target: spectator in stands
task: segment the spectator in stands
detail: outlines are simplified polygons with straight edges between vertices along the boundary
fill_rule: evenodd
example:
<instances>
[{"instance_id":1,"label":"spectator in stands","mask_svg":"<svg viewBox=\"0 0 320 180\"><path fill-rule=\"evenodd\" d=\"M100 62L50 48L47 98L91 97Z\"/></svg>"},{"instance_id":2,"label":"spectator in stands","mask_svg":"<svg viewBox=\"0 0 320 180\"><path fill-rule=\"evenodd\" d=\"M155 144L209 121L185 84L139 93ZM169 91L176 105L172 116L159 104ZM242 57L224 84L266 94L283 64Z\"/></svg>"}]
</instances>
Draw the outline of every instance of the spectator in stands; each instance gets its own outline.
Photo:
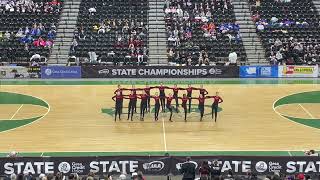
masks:
<instances>
[{"instance_id":1,"label":"spectator in stands","mask_svg":"<svg viewBox=\"0 0 320 180\"><path fill-rule=\"evenodd\" d=\"M11 36L11 33L8 31L6 31L4 35L4 39L6 40L10 40Z\"/></svg>"},{"instance_id":2,"label":"spectator in stands","mask_svg":"<svg viewBox=\"0 0 320 180\"><path fill-rule=\"evenodd\" d=\"M95 7L92 7L88 9L88 10L90 14L90 15L94 15L97 11Z\"/></svg>"},{"instance_id":3,"label":"spectator in stands","mask_svg":"<svg viewBox=\"0 0 320 180\"><path fill-rule=\"evenodd\" d=\"M207 161L203 161L199 169L200 179L201 180L208 180L210 175L210 168Z\"/></svg>"},{"instance_id":4,"label":"spectator in stands","mask_svg":"<svg viewBox=\"0 0 320 180\"><path fill-rule=\"evenodd\" d=\"M191 159L190 157L187 157L186 162L181 165L181 167L180 171L183 175L183 176L182 180L194 180L195 178L196 169L195 164L194 165L191 161L190 163Z\"/></svg>"}]
</instances>

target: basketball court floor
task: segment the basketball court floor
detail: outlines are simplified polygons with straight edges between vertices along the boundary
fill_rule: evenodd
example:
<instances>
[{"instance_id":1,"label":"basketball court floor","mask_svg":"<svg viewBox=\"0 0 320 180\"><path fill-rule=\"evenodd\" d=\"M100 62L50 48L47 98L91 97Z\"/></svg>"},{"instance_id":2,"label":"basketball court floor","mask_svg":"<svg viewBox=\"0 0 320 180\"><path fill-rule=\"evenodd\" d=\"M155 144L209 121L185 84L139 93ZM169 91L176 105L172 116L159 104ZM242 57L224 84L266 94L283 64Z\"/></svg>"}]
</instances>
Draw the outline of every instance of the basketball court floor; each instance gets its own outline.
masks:
<instances>
[{"instance_id":1,"label":"basketball court floor","mask_svg":"<svg viewBox=\"0 0 320 180\"><path fill-rule=\"evenodd\" d=\"M318 81L297 81L292 81L263 83L263 81L227 81L194 81L192 86L199 87L199 83L205 83L204 88L208 90L209 95L214 95L217 90L223 98L217 124L211 118L210 100L206 101L205 115L203 123L199 121L199 113L197 109L197 100L193 101L192 111L188 116L188 122L184 122L183 113L173 113L173 122L169 122L169 113L161 113L158 123L153 120L153 113L147 114L144 122L139 120L139 114L135 114L132 122L127 120L127 115L123 113L121 121L114 122L114 102L111 98L114 94L118 82L92 81L2 81L0 88L0 151L4 153L11 151L34 153L53 152L130 152L213 151L280 151L291 152L313 149L320 149L320 87ZM144 87L144 82L135 82L137 87ZM130 82L123 82L123 87L131 87ZM157 85L157 81L152 81L149 86ZM173 86L173 82L163 83L168 86ZM184 82L179 87L186 87L188 83ZM124 100L125 112L128 101ZM198 96L198 92L194 92L193 96ZM152 90L152 94L158 90Z\"/></svg>"}]
</instances>

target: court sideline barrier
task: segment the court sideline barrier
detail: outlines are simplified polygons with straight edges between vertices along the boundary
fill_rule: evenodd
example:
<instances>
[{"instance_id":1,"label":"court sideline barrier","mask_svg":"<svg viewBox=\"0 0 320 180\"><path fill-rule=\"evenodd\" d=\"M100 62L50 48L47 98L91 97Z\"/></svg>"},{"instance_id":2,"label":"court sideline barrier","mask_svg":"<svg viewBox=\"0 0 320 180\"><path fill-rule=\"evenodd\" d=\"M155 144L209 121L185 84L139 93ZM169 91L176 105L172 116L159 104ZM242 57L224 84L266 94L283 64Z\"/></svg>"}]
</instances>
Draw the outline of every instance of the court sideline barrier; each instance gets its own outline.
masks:
<instances>
[{"instance_id":1,"label":"court sideline barrier","mask_svg":"<svg viewBox=\"0 0 320 180\"><path fill-rule=\"evenodd\" d=\"M301 77L302 78L313 78L320 77L319 71L319 67L317 66L305 66L291 65L287 65L285 66L240 66L240 75L239 73L240 78L290 78L292 77L297 78Z\"/></svg>"},{"instance_id":2,"label":"court sideline barrier","mask_svg":"<svg viewBox=\"0 0 320 180\"><path fill-rule=\"evenodd\" d=\"M191 67L183 66L142 66L138 67L130 66L82 66L82 77L85 78L235 78L239 77L239 66L189 66Z\"/></svg>"},{"instance_id":3,"label":"court sideline barrier","mask_svg":"<svg viewBox=\"0 0 320 180\"><path fill-rule=\"evenodd\" d=\"M100 175L109 173L114 174L124 173L129 174L133 172L140 171L147 175L165 175L169 174L178 175L181 168L185 161L186 157L178 156L111 156L99 157L94 156L92 157L29 157L7 158L0 158L0 175L8 175L14 173L18 174L23 173L30 173L36 175L43 173L49 174L60 172L64 174L77 173L80 175L85 175L91 172ZM203 161L208 161L210 166L214 160L217 160L222 172L227 172L230 168L236 175L243 175L249 172L259 175L273 174L277 172L284 174L306 173L311 174L320 173L320 157L305 156L289 157L284 156L280 157L262 156L195 156L191 158L191 163L194 163L198 170Z\"/></svg>"}]
</instances>

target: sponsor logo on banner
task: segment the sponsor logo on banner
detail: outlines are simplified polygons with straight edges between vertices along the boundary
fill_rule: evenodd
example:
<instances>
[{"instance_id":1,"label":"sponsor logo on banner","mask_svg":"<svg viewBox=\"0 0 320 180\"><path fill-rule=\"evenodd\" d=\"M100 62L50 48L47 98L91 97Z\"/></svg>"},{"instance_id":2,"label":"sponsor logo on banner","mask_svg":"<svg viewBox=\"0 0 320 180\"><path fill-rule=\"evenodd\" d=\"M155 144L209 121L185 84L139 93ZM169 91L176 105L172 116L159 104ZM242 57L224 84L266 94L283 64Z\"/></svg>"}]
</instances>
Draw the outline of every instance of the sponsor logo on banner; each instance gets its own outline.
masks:
<instances>
[{"instance_id":1,"label":"sponsor logo on banner","mask_svg":"<svg viewBox=\"0 0 320 180\"><path fill-rule=\"evenodd\" d=\"M260 70L260 76L265 77L271 77L272 75L272 67L270 66L271 67L265 66L263 67L261 67Z\"/></svg>"},{"instance_id":2,"label":"sponsor logo on banner","mask_svg":"<svg viewBox=\"0 0 320 180\"><path fill-rule=\"evenodd\" d=\"M153 161L149 163L144 163L143 166L144 169L150 171L160 171L164 168L165 164L161 161Z\"/></svg>"},{"instance_id":3,"label":"sponsor logo on banner","mask_svg":"<svg viewBox=\"0 0 320 180\"><path fill-rule=\"evenodd\" d=\"M245 78L274 78L278 77L278 67L276 66L240 66L240 77Z\"/></svg>"},{"instance_id":4,"label":"sponsor logo on banner","mask_svg":"<svg viewBox=\"0 0 320 180\"><path fill-rule=\"evenodd\" d=\"M183 164L188 163L186 162L182 163L177 163L175 167L176 167L177 170L180 170L181 169ZM194 161L189 161L189 163L193 163L197 169L198 166L198 163Z\"/></svg>"},{"instance_id":5,"label":"sponsor logo on banner","mask_svg":"<svg viewBox=\"0 0 320 180\"><path fill-rule=\"evenodd\" d=\"M81 78L81 67L77 66L42 66L41 69L41 78Z\"/></svg>"},{"instance_id":6,"label":"sponsor logo on banner","mask_svg":"<svg viewBox=\"0 0 320 180\"><path fill-rule=\"evenodd\" d=\"M61 162L58 166L59 173L60 172L65 173L69 173L71 169L71 167L69 163L67 162Z\"/></svg>"},{"instance_id":7,"label":"sponsor logo on banner","mask_svg":"<svg viewBox=\"0 0 320 180\"><path fill-rule=\"evenodd\" d=\"M267 163L263 161L260 161L256 163L255 168L257 171L258 172L262 173L266 171L267 171L268 167Z\"/></svg>"},{"instance_id":8,"label":"sponsor logo on banner","mask_svg":"<svg viewBox=\"0 0 320 180\"><path fill-rule=\"evenodd\" d=\"M0 79L15 79L32 78L40 78L41 74L40 67L31 67L13 66L0 66Z\"/></svg>"},{"instance_id":9,"label":"sponsor logo on banner","mask_svg":"<svg viewBox=\"0 0 320 180\"><path fill-rule=\"evenodd\" d=\"M282 169L282 167L279 162L269 162L269 169L268 167L269 171L270 172L280 172Z\"/></svg>"},{"instance_id":10,"label":"sponsor logo on banner","mask_svg":"<svg viewBox=\"0 0 320 180\"><path fill-rule=\"evenodd\" d=\"M246 70L245 70L248 75L253 75L254 73L254 76L257 72L257 67L246 67Z\"/></svg>"},{"instance_id":11,"label":"sponsor logo on banner","mask_svg":"<svg viewBox=\"0 0 320 180\"><path fill-rule=\"evenodd\" d=\"M279 66L279 77L318 77L318 72L319 74L318 67L319 66L302 66L288 65L286 66Z\"/></svg>"},{"instance_id":12,"label":"sponsor logo on banner","mask_svg":"<svg viewBox=\"0 0 320 180\"><path fill-rule=\"evenodd\" d=\"M83 66L82 69L82 77L85 78L160 78L158 77L167 78L181 78L185 77L186 78L190 77L196 78L207 77L205 78L216 77L226 77L224 78L233 77L239 77L239 67L235 66L198 66L188 67L180 66L182 67L166 66L153 66L135 67L129 66L131 67L122 67L116 66L118 67L100 66Z\"/></svg>"}]
</instances>

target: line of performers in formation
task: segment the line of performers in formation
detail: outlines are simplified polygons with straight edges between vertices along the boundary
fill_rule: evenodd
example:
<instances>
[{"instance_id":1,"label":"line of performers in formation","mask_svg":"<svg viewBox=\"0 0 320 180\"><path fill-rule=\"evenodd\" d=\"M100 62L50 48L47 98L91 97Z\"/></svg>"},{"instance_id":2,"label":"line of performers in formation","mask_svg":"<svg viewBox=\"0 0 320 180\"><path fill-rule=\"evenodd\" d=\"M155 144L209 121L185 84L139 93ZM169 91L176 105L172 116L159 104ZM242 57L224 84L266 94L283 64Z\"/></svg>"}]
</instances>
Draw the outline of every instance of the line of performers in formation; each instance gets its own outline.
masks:
<instances>
[{"instance_id":1,"label":"line of performers in formation","mask_svg":"<svg viewBox=\"0 0 320 180\"><path fill-rule=\"evenodd\" d=\"M150 112L151 107L150 103L150 99L154 99L155 104L154 105L154 119L155 121L159 120L160 107L163 113L168 109L170 113L170 117L169 121L172 122L172 115L174 108L176 112L178 112L179 100L181 100L181 105L184 111L184 120L187 121L187 113L191 111L191 105L192 99L198 99L198 108L200 112L200 120L201 122L204 114L204 105L206 99L213 99L212 108L212 119L214 118L216 123L217 119L218 109L219 104L223 102L222 98L220 97L217 91L215 96L207 96L208 93L206 89L204 89L202 84L199 88L192 87L189 83L188 88L180 88L176 85L173 87L164 86L162 82L159 86L155 86L151 87L147 85L145 88L135 88L134 84L131 88L122 88L121 85L118 85L118 89L114 92L116 94L112 98L115 102L115 122L117 119L117 115L120 121L121 117L123 105L123 99L129 99L128 110L128 116L127 120L131 119L132 122L133 113L136 113L137 100L141 98L140 105L140 120L143 121L146 112ZM199 91L199 97L192 97L192 93L195 91ZM153 95L150 94L151 89L158 89L159 93L157 92ZM186 91L182 97L178 97L179 91ZM170 89L173 91L167 95L165 93L165 89ZM124 95L124 91L131 92L127 95ZM175 101L175 107L171 104L174 99ZM188 102L188 108L186 107Z\"/></svg>"}]
</instances>

